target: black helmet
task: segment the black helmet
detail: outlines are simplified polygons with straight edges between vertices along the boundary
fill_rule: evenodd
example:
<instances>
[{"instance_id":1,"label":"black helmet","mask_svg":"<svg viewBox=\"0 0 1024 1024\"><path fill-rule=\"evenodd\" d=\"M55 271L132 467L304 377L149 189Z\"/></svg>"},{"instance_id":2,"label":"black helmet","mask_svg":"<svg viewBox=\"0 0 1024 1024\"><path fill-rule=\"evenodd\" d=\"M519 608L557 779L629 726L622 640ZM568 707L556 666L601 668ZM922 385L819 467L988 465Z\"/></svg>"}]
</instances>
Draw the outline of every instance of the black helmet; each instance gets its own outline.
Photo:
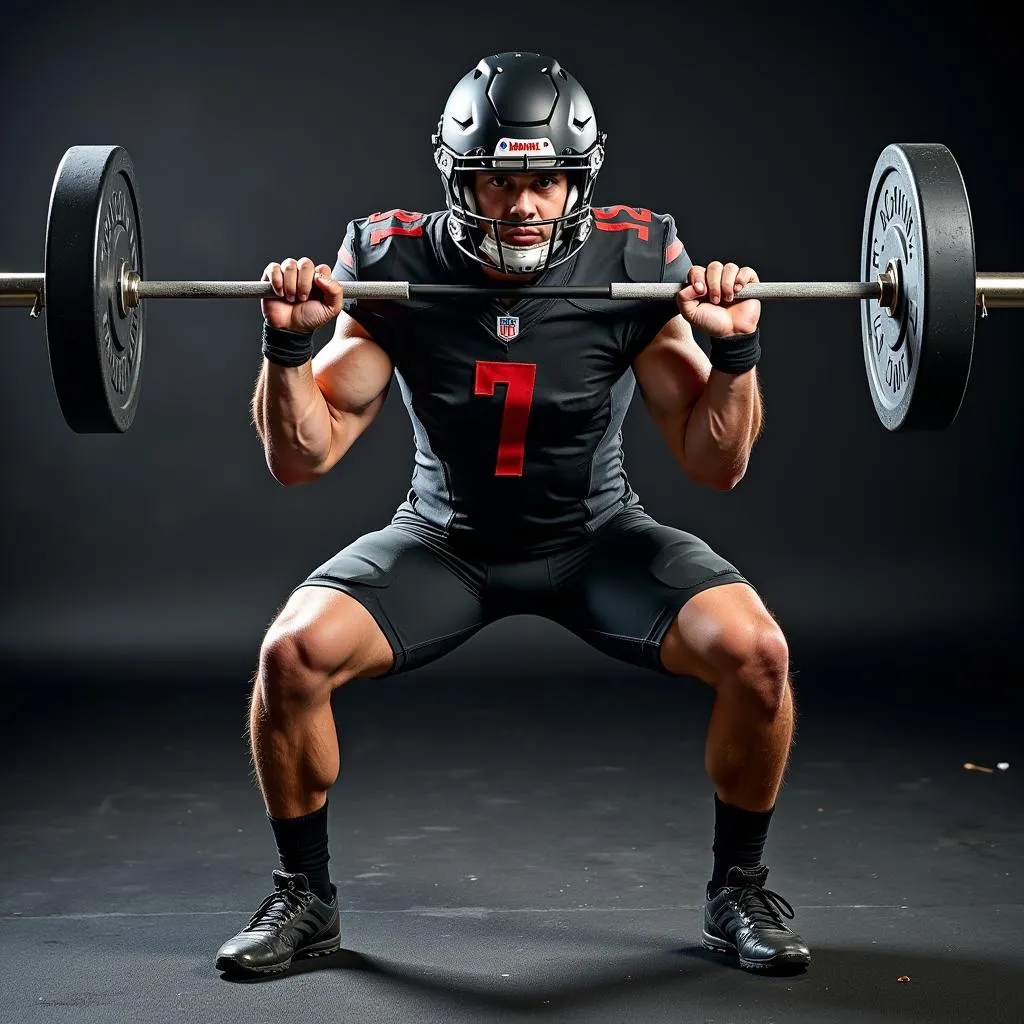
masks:
<instances>
[{"instance_id":1,"label":"black helmet","mask_svg":"<svg viewBox=\"0 0 1024 1024\"><path fill-rule=\"evenodd\" d=\"M597 174L603 162L606 134L598 130L592 104L580 84L551 57L526 52L508 52L485 57L458 82L448 99L436 133L432 137L434 160L442 176L449 210L448 227L454 241L465 254L477 262L507 272L531 272L563 262L580 250L592 227L591 200ZM473 189L473 172L494 169L523 172L555 170L567 173L569 188L563 215L534 223L552 226L550 240L527 249L502 242L499 229L516 225L513 221L484 217L477 213Z\"/></svg>"}]
</instances>

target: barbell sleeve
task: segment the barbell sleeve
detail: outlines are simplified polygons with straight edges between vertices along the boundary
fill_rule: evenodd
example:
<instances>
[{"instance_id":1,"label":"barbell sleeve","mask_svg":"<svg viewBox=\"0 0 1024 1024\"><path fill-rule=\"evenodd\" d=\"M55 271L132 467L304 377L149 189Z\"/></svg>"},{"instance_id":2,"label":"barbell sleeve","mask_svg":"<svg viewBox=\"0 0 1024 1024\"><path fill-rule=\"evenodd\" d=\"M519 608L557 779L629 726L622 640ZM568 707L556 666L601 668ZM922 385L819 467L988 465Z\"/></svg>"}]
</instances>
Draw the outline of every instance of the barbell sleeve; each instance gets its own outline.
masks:
<instances>
[{"instance_id":1,"label":"barbell sleeve","mask_svg":"<svg viewBox=\"0 0 1024 1024\"><path fill-rule=\"evenodd\" d=\"M0 308L7 307L32 307L42 304L45 278L43 273L0 273Z\"/></svg>"},{"instance_id":2,"label":"barbell sleeve","mask_svg":"<svg viewBox=\"0 0 1024 1024\"><path fill-rule=\"evenodd\" d=\"M983 273L976 276L976 304L984 308L1010 308L1024 306L1024 273Z\"/></svg>"}]
</instances>

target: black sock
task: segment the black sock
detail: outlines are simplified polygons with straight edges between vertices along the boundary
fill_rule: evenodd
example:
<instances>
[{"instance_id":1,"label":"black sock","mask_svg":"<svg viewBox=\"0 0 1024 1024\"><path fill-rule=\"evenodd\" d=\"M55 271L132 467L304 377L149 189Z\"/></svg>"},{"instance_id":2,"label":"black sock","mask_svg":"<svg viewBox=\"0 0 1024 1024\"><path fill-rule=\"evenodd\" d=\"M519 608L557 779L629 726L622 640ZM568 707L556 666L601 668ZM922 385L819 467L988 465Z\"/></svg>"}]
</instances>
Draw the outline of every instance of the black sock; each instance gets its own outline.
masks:
<instances>
[{"instance_id":1,"label":"black sock","mask_svg":"<svg viewBox=\"0 0 1024 1024\"><path fill-rule=\"evenodd\" d=\"M714 857L713 874L708 886L709 896L726 885L726 879L729 868L735 865L745 869L754 869L760 865L770 822L774 808L764 811L749 811L721 801L716 793L714 797L715 813L715 828L713 849Z\"/></svg>"},{"instance_id":2,"label":"black sock","mask_svg":"<svg viewBox=\"0 0 1024 1024\"><path fill-rule=\"evenodd\" d=\"M273 830L282 869L289 873L301 873L306 875L312 891L325 903L333 902L328 865L329 860L327 830L327 803L320 809L302 817L281 819L267 815Z\"/></svg>"}]
</instances>

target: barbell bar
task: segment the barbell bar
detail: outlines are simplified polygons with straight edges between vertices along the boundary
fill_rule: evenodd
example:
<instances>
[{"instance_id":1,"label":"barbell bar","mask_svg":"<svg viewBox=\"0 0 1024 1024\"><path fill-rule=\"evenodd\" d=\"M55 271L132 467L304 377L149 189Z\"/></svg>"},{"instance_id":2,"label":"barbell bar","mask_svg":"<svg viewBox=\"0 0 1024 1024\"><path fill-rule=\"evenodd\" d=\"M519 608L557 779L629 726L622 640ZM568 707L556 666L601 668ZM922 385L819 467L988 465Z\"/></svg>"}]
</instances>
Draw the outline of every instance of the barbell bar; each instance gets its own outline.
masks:
<instances>
[{"instance_id":1,"label":"barbell bar","mask_svg":"<svg viewBox=\"0 0 1024 1024\"><path fill-rule=\"evenodd\" d=\"M964 398L972 356L976 315L986 316L989 309L1024 306L1024 273L975 273L973 225L963 179L952 153L942 144L918 143L886 146L876 162L868 192L861 249L861 282L759 282L745 285L743 298L769 300L858 300L861 304L863 352L871 396L879 419L889 429L940 429L951 425ZM143 300L166 298L274 298L273 287L266 281L148 281L144 275L141 209L133 162L119 146L73 146L60 161L51 192L44 273L0 273L0 307L45 311L51 369L60 407L69 426L79 432L120 432L129 429L138 404L145 343ZM395 281L357 281L344 284L347 298L392 301L412 299L449 300L486 297L674 300L680 286L670 282L618 282L596 285L538 286L464 286Z\"/></svg>"},{"instance_id":2,"label":"barbell bar","mask_svg":"<svg viewBox=\"0 0 1024 1024\"><path fill-rule=\"evenodd\" d=\"M356 282L344 283L344 296L354 299L417 299L456 300L468 298L579 298L621 300L674 300L680 285L673 283L614 282L602 285L533 286L476 286L414 283L408 281ZM119 303L124 309L136 307L142 300L210 298L229 299L279 298L269 281L144 281L124 266L118 283ZM745 286L744 299L873 299L881 301L892 286L883 274L877 282L774 282L752 283ZM0 295L6 294L5 306L45 308L45 274L9 274L0 276Z\"/></svg>"},{"instance_id":3,"label":"barbell bar","mask_svg":"<svg viewBox=\"0 0 1024 1024\"><path fill-rule=\"evenodd\" d=\"M679 288L675 283L642 283L624 282L585 286L479 286L420 284L406 281L368 282L345 282L344 294L351 299L459 299L464 297L629 299L674 300ZM130 271L121 282L119 304L129 309L143 300L212 298L225 299L279 298L268 281L145 281ZM891 277L883 274L875 282L757 282L746 285L742 298L762 300L872 300L891 308L898 302ZM976 275L975 300L983 316L988 309L1024 306L1024 273L980 273ZM0 307L45 308L45 275L41 273L0 273Z\"/></svg>"}]
</instances>

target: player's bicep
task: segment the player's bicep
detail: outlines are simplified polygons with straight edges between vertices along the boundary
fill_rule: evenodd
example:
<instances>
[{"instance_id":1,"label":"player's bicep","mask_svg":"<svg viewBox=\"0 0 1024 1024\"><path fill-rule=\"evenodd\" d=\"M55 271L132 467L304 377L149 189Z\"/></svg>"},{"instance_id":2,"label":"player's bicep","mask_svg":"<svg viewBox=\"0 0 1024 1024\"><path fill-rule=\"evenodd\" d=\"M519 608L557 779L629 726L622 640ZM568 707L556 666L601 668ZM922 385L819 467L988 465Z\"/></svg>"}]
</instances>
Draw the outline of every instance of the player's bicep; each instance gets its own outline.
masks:
<instances>
[{"instance_id":1,"label":"player's bicep","mask_svg":"<svg viewBox=\"0 0 1024 1024\"><path fill-rule=\"evenodd\" d=\"M344 311L338 317L333 338L315 356L312 369L318 386L338 427L344 426L347 432L355 426L357 435L372 420L384 403L393 371L391 359L365 328Z\"/></svg>"},{"instance_id":2,"label":"player's bicep","mask_svg":"<svg viewBox=\"0 0 1024 1024\"><path fill-rule=\"evenodd\" d=\"M711 371L710 360L694 339L690 326L678 315L668 321L655 338L635 356L632 366L645 406L676 459L681 463L686 424L694 405L704 390Z\"/></svg>"}]
</instances>

